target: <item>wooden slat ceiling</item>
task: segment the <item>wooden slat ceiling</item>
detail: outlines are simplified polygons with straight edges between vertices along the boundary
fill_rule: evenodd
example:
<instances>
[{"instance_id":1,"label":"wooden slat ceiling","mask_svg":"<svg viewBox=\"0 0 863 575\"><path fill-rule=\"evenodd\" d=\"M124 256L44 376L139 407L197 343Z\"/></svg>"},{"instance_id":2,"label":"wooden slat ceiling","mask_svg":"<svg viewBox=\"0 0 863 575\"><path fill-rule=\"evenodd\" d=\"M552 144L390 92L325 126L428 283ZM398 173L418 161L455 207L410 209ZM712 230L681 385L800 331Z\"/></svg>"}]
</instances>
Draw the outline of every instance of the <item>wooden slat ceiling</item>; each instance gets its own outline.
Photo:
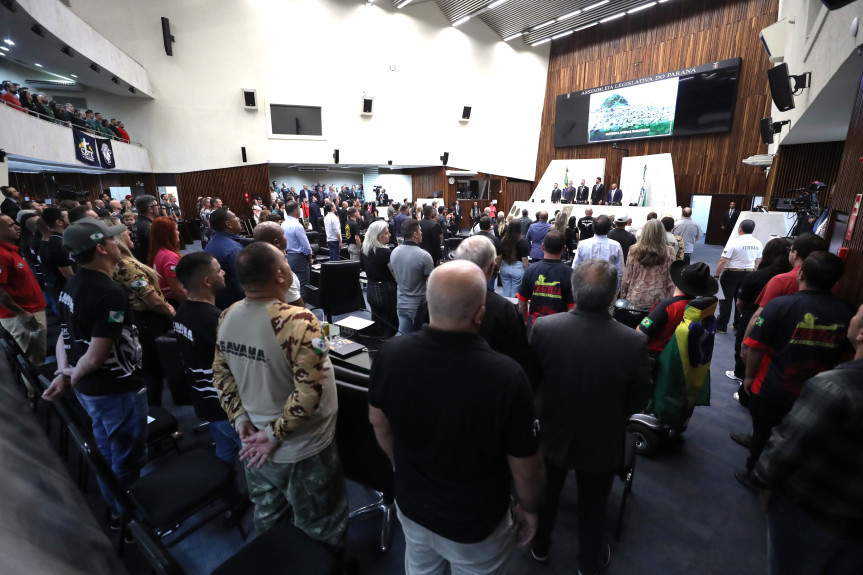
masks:
<instances>
[{"instance_id":1,"label":"wooden slat ceiling","mask_svg":"<svg viewBox=\"0 0 863 575\"><path fill-rule=\"evenodd\" d=\"M475 14L493 4L494 0L434 0L451 24L466 16L473 15L479 18L504 40L520 33L522 37L510 41L531 44L587 26L593 25L606 18L650 4L645 10L661 10L685 0L663 0L659 2L648 0L609 0L603 4L601 0L508 0L492 9ZM392 0L393 5L398 6L403 4L405 0ZM410 3L403 7L409 11Z\"/></svg>"}]
</instances>

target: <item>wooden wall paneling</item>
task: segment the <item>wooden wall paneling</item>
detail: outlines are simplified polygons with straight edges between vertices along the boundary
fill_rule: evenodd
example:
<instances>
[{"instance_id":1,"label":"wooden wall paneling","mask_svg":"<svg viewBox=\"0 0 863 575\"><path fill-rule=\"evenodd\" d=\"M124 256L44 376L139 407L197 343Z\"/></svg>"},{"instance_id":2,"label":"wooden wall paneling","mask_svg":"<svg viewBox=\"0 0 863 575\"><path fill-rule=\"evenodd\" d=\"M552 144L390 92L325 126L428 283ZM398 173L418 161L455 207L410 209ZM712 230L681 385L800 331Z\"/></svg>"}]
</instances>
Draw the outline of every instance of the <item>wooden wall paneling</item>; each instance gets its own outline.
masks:
<instances>
[{"instance_id":1,"label":"wooden wall paneling","mask_svg":"<svg viewBox=\"0 0 863 575\"><path fill-rule=\"evenodd\" d=\"M836 210L850 213L857 194L863 193L863 163L859 160L863 155L863 78L861 78L839 167L835 190L830 200L830 206ZM843 247L849 248L846 264L845 274L841 283L843 297L856 306L863 303L863 217L858 216L851 240L843 242Z\"/></svg>"},{"instance_id":2,"label":"wooden wall paneling","mask_svg":"<svg viewBox=\"0 0 863 575\"><path fill-rule=\"evenodd\" d=\"M446 190L448 186L445 166L434 167L418 168L407 170L412 176L412 190L413 198L432 198L436 192L440 191L444 192L444 198L446 198ZM399 197L398 201L402 200Z\"/></svg>"},{"instance_id":3,"label":"wooden wall paneling","mask_svg":"<svg viewBox=\"0 0 863 575\"><path fill-rule=\"evenodd\" d=\"M845 141L820 143L780 146L770 175L765 202L767 206L770 197L792 197L796 194L788 192L806 186L813 181L817 180L826 183L828 188L819 195L819 202L822 206L826 206L828 202L829 189L836 183L844 148Z\"/></svg>"},{"instance_id":4,"label":"wooden wall paneling","mask_svg":"<svg viewBox=\"0 0 863 575\"><path fill-rule=\"evenodd\" d=\"M507 212L514 203L520 201L528 201L533 191L534 186L533 182L509 179L507 182L507 196L508 204L506 207Z\"/></svg>"},{"instance_id":5,"label":"wooden wall paneling","mask_svg":"<svg viewBox=\"0 0 863 575\"><path fill-rule=\"evenodd\" d=\"M176 178L181 210L190 218L197 217L196 202L198 197L220 197L225 206L230 208L238 217L247 218L252 217L251 204L246 202L243 194L248 192L250 200L257 197L266 198L269 193L269 169L267 164L255 164L221 169L207 170L177 174Z\"/></svg>"},{"instance_id":6,"label":"wooden wall paneling","mask_svg":"<svg viewBox=\"0 0 863 575\"><path fill-rule=\"evenodd\" d=\"M632 156L662 153L672 154L679 205L687 205L690 195L697 193L723 193L763 195L767 184L760 170L742 164L742 159L766 151L758 131L758 121L770 112L766 72L771 67L758 38L758 31L776 21L779 0L694 0L665 6L663 10L645 12L607 26L594 27L552 44L537 160L536 181L541 177L552 159L607 158L605 181L619 181L622 155L612 150L608 143L554 149L553 137L555 97L561 94L739 56L742 60L732 131L727 133L688 137L648 139L619 143Z\"/></svg>"}]
</instances>

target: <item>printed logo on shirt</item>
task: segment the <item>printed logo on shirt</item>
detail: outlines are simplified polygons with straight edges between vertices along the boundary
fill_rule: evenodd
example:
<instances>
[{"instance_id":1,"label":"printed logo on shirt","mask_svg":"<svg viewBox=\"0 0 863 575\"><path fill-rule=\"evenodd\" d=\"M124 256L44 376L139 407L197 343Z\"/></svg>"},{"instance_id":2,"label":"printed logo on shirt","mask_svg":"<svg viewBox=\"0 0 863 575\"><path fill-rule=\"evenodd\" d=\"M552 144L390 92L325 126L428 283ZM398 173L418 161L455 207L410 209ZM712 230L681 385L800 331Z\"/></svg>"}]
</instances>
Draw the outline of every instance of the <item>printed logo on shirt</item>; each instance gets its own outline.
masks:
<instances>
[{"instance_id":1,"label":"printed logo on shirt","mask_svg":"<svg viewBox=\"0 0 863 575\"><path fill-rule=\"evenodd\" d=\"M108 320L109 323L123 323L125 315L125 311L109 311Z\"/></svg>"},{"instance_id":2,"label":"printed logo on shirt","mask_svg":"<svg viewBox=\"0 0 863 575\"><path fill-rule=\"evenodd\" d=\"M132 288L140 289L145 287L149 284L148 283L143 277L141 277L130 284Z\"/></svg>"},{"instance_id":3,"label":"printed logo on shirt","mask_svg":"<svg viewBox=\"0 0 863 575\"><path fill-rule=\"evenodd\" d=\"M240 358L248 359L261 362L267 365L267 359L264 350L243 344L223 341L219 341L219 347L221 352L226 355L231 355Z\"/></svg>"},{"instance_id":4,"label":"printed logo on shirt","mask_svg":"<svg viewBox=\"0 0 863 575\"><path fill-rule=\"evenodd\" d=\"M562 299L562 290L560 281L546 282L546 279L544 275L539 275L533 289L533 296L538 296L556 299Z\"/></svg>"},{"instance_id":5,"label":"printed logo on shirt","mask_svg":"<svg viewBox=\"0 0 863 575\"><path fill-rule=\"evenodd\" d=\"M312 349L314 353L319 356L324 354L328 350L329 346L329 342L324 338L315 338L311 340Z\"/></svg>"},{"instance_id":6,"label":"printed logo on shirt","mask_svg":"<svg viewBox=\"0 0 863 575\"><path fill-rule=\"evenodd\" d=\"M791 337L789 343L816 347L835 348L839 346L844 338L847 331L847 326L841 324L819 325L816 323L818 318L810 313L806 313L802 322L798 323Z\"/></svg>"},{"instance_id":7,"label":"printed logo on shirt","mask_svg":"<svg viewBox=\"0 0 863 575\"><path fill-rule=\"evenodd\" d=\"M640 323L641 327L648 328L652 325L653 321L649 317L645 317Z\"/></svg>"}]
</instances>

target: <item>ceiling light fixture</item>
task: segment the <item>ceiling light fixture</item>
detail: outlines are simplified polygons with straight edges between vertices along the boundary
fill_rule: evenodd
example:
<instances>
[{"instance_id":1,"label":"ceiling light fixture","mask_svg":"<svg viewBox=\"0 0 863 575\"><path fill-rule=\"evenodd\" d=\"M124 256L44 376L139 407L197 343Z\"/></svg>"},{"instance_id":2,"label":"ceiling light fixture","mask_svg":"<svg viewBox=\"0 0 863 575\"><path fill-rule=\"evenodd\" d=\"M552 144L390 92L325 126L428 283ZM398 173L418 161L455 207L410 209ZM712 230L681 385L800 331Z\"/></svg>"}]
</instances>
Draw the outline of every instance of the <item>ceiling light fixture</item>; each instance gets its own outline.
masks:
<instances>
[{"instance_id":1,"label":"ceiling light fixture","mask_svg":"<svg viewBox=\"0 0 863 575\"><path fill-rule=\"evenodd\" d=\"M11 46L15 46L15 42L8 38L7 38L3 40L5 43Z\"/></svg>"},{"instance_id":2,"label":"ceiling light fixture","mask_svg":"<svg viewBox=\"0 0 863 575\"><path fill-rule=\"evenodd\" d=\"M548 37L547 38L540 40L531 44L531 46L537 46L551 41L551 39L552 38Z\"/></svg>"},{"instance_id":3,"label":"ceiling light fixture","mask_svg":"<svg viewBox=\"0 0 863 575\"><path fill-rule=\"evenodd\" d=\"M465 23L469 20L470 20L470 15L467 15L455 21L452 25L453 27L457 27Z\"/></svg>"},{"instance_id":4,"label":"ceiling light fixture","mask_svg":"<svg viewBox=\"0 0 863 575\"><path fill-rule=\"evenodd\" d=\"M571 30L564 32L551 37L554 40L573 34L574 30Z\"/></svg>"},{"instance_id":5,"label":"ceiling light fixture","mask_svg":"<svg viewBox=\"0 0 863 575\"><path fill-rule=\"evenodd\" d=\"M569 19L582 13L582 9L579 9L574 11L557 18L556 21L559 22Z\"/></svg>"},{"instance_id":6,"label":"ceiling light fixture","mask_svg":"<svg viewBox=\"0 0 863 575\"><path fill-rule=\"evenodd\" d=\"M115 83L115 84L119 85L119 79L115 76L111 78L111 82Z\"/></svg>"},{"instance_id":7,"label":"ceiling light fixture","mask_svg":"<svg viewBox=\"0 0 863 575\"><path fill-rule=\"evenodd\" d=\"M506 38L504 38L504 42L508 42L524 35L523 31L518 33L514 34Z\"/></svg>"},{"instance_id":8,"label":"ceiling light fixture","mask_svg":"<svg viewBox=\"0 0 863 575\"><path fill-rule=\"evenodd\" d=\"M0 52L0 56L4 56L5 58L6 54L5 52L4 52Z\"/></svg>"},{"instance_id":9,"label":"ceiling light fixture","mask_svg":"<svg viewBox=\"0 0 863 575\"><path fill-rule=\"evenodd\" d=\"M70 47L66 46L63 46L60 51L66 55L70 57L73 57L73 53Z\"/></svg>"},{"instance_id":10,"label":"ceiling light fixture","mask_svg":"<svg viewBox=\"0 0 863 575\"><path fill-rule=\"evenodd\" d=\"M554 19L551 20L543 23L536 26L531 29L534 31L539 30L555 23Z\"/></svg>"},{"instance_id":11,"label":"ceiling light fixture","mask_svg":"<svg viewBox=\"0 0 863 575\"><path fill-rule=\"evenodd\" d=\"M40 25L37 24L31 27L31 31L37 35L44 38L45 37L45 33L43 29Z\"/></svg>"},{"instance_id":12,"label":"ceiling light fixture","mask_svg":"<svg viewBox=\"0 0 863 575\"><path fill-rule=\"evenodd\" d=\"M34 63L35 66L42 68L43 66L39 63Z\"/></svg>"},{"instance_id":13,"label":"ceiling light fixture","mask_svg":"<svg viewBox=\"0 0 863 575\"><path fill-rule=\"evenodd\" d=\"M641 5L627 11L628 14L632 14L646 9L657 5L657 2L653 1L646 4Z\"/></svg>"},{"instance_id":14,"label":"ceiling light fixture","mask_svg":"<svg viewBox=\"0 0 863 575\"><path fill-rule=\"evenodd\" d=\"M5 51L3 52L8 52L9 50L10 49L4 46L0 46L0 50Z\"/></svg>"},{"instance_id":15,"label":"ceiling light fixture","mask_svg":"<svg viewBox=\"0 0 863 575\"><path fill-rule=\"evenodd\" d=\"M599 21L595 21L588 24L575 29L574 31L577 32L593 27L599 24Z\"/></svg>"},{"instance_id":16,"label":"ceiling light fixture","mask_svg":"<svg viewBox=\"0 0 863 575\"><path fill-rule=\"evenodd\" d=\"M100 71L100 67L95 63L91 63L90 68L92 70L95 72L99 73Z\"/></svg>"},{"instance_id":17,"label":"ceiling light fixture","mask_svg":"<svg viewBox=\"0 0 863 575\"><path fill-rule=\"evenodd\" d=\"M487 7L488 10L491 10L505 3L508 0L494 0L494 1L490 3Z\"/></svg>"},{"instance_id":18,"label":"ceiling light fixture","mask_svg":"<svg viewBox=\"0 0 863 575\"><path fill-rule=\"evenodd\" d=\"M396 6L398 7L396 8L400 9L406 6L412 2L412 0L405 0Z\"/></svg>"},{"instance_id":19,"label":"ceiling light fixture","mask_svg":"<svg viewBox=\"0 0 863 575\"><path fill-rule=\"evenodd\" d=\"M624 12L620 12L620 13L607 17L598 21L601 23L604 23L624 17L627 14Z\"/></svg>"},{"instance_id":20,"label":"ceiling light fixture","mask_svg":"<svg viewBox=\"0 0 863 575\"><path fill-rule=\"evenodd\" d=\"M607 4L611 1L609 0L603 0L601 1L585 7L583 9L584 12L594 9Z\"/></svg>"},{"instance_id":21,"label":"ceiling light fixture","mask_svg":"<svg viewBox=\"0 0 863 575\"><path fill-rule=\"evenodd\" d=\"M71 77L74 78L78 78L78 76L74 74L70 74Z\"/></svg>"}]
</instances>

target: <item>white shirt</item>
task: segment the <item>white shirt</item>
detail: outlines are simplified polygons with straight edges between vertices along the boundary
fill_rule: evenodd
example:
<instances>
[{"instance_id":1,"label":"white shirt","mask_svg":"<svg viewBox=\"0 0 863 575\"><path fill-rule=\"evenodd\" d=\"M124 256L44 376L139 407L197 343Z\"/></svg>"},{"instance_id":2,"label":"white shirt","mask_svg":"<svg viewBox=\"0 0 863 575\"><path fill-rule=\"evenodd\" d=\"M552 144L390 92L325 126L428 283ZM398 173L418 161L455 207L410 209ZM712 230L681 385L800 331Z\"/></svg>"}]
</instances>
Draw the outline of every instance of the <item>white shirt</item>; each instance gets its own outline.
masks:
<instances>
[{"instance_id":1,"label":"white shirt","mask_svg":"<svg viewBox=\"0 0 863 575\"><path fill-rule=\"evenodd\" d=\"M327 241L339 242L341 238L340 220L332 211L324 217L324 225L327 238Z\"/></svg>"},{"instance_id":2,"label":"white shirt","mask_svg":"<svg viewBox=\"0 0 863 575\"><path fill-rule=\"evenodd\" d=\"M609 239L605 236L597 235L578 243L576 256L573 261L572 267L575 268L581 263L589 259L602 259L614 264L618 272L618 290L619 290L623 275L623 253L619 242Z\"/></svg>"},{"instance_id":3,"label":"white shirt","mask_svg":"<svg viewBox=\"0 0 863 575\"><path fill-rule=\"evenodd\" d=\"M722 253L722 257L729 260L724 269L741 269L754 270L756 260L762 257L763 244L751 234L743 234L730 239Z\"/></svg>"}]
</instances>

